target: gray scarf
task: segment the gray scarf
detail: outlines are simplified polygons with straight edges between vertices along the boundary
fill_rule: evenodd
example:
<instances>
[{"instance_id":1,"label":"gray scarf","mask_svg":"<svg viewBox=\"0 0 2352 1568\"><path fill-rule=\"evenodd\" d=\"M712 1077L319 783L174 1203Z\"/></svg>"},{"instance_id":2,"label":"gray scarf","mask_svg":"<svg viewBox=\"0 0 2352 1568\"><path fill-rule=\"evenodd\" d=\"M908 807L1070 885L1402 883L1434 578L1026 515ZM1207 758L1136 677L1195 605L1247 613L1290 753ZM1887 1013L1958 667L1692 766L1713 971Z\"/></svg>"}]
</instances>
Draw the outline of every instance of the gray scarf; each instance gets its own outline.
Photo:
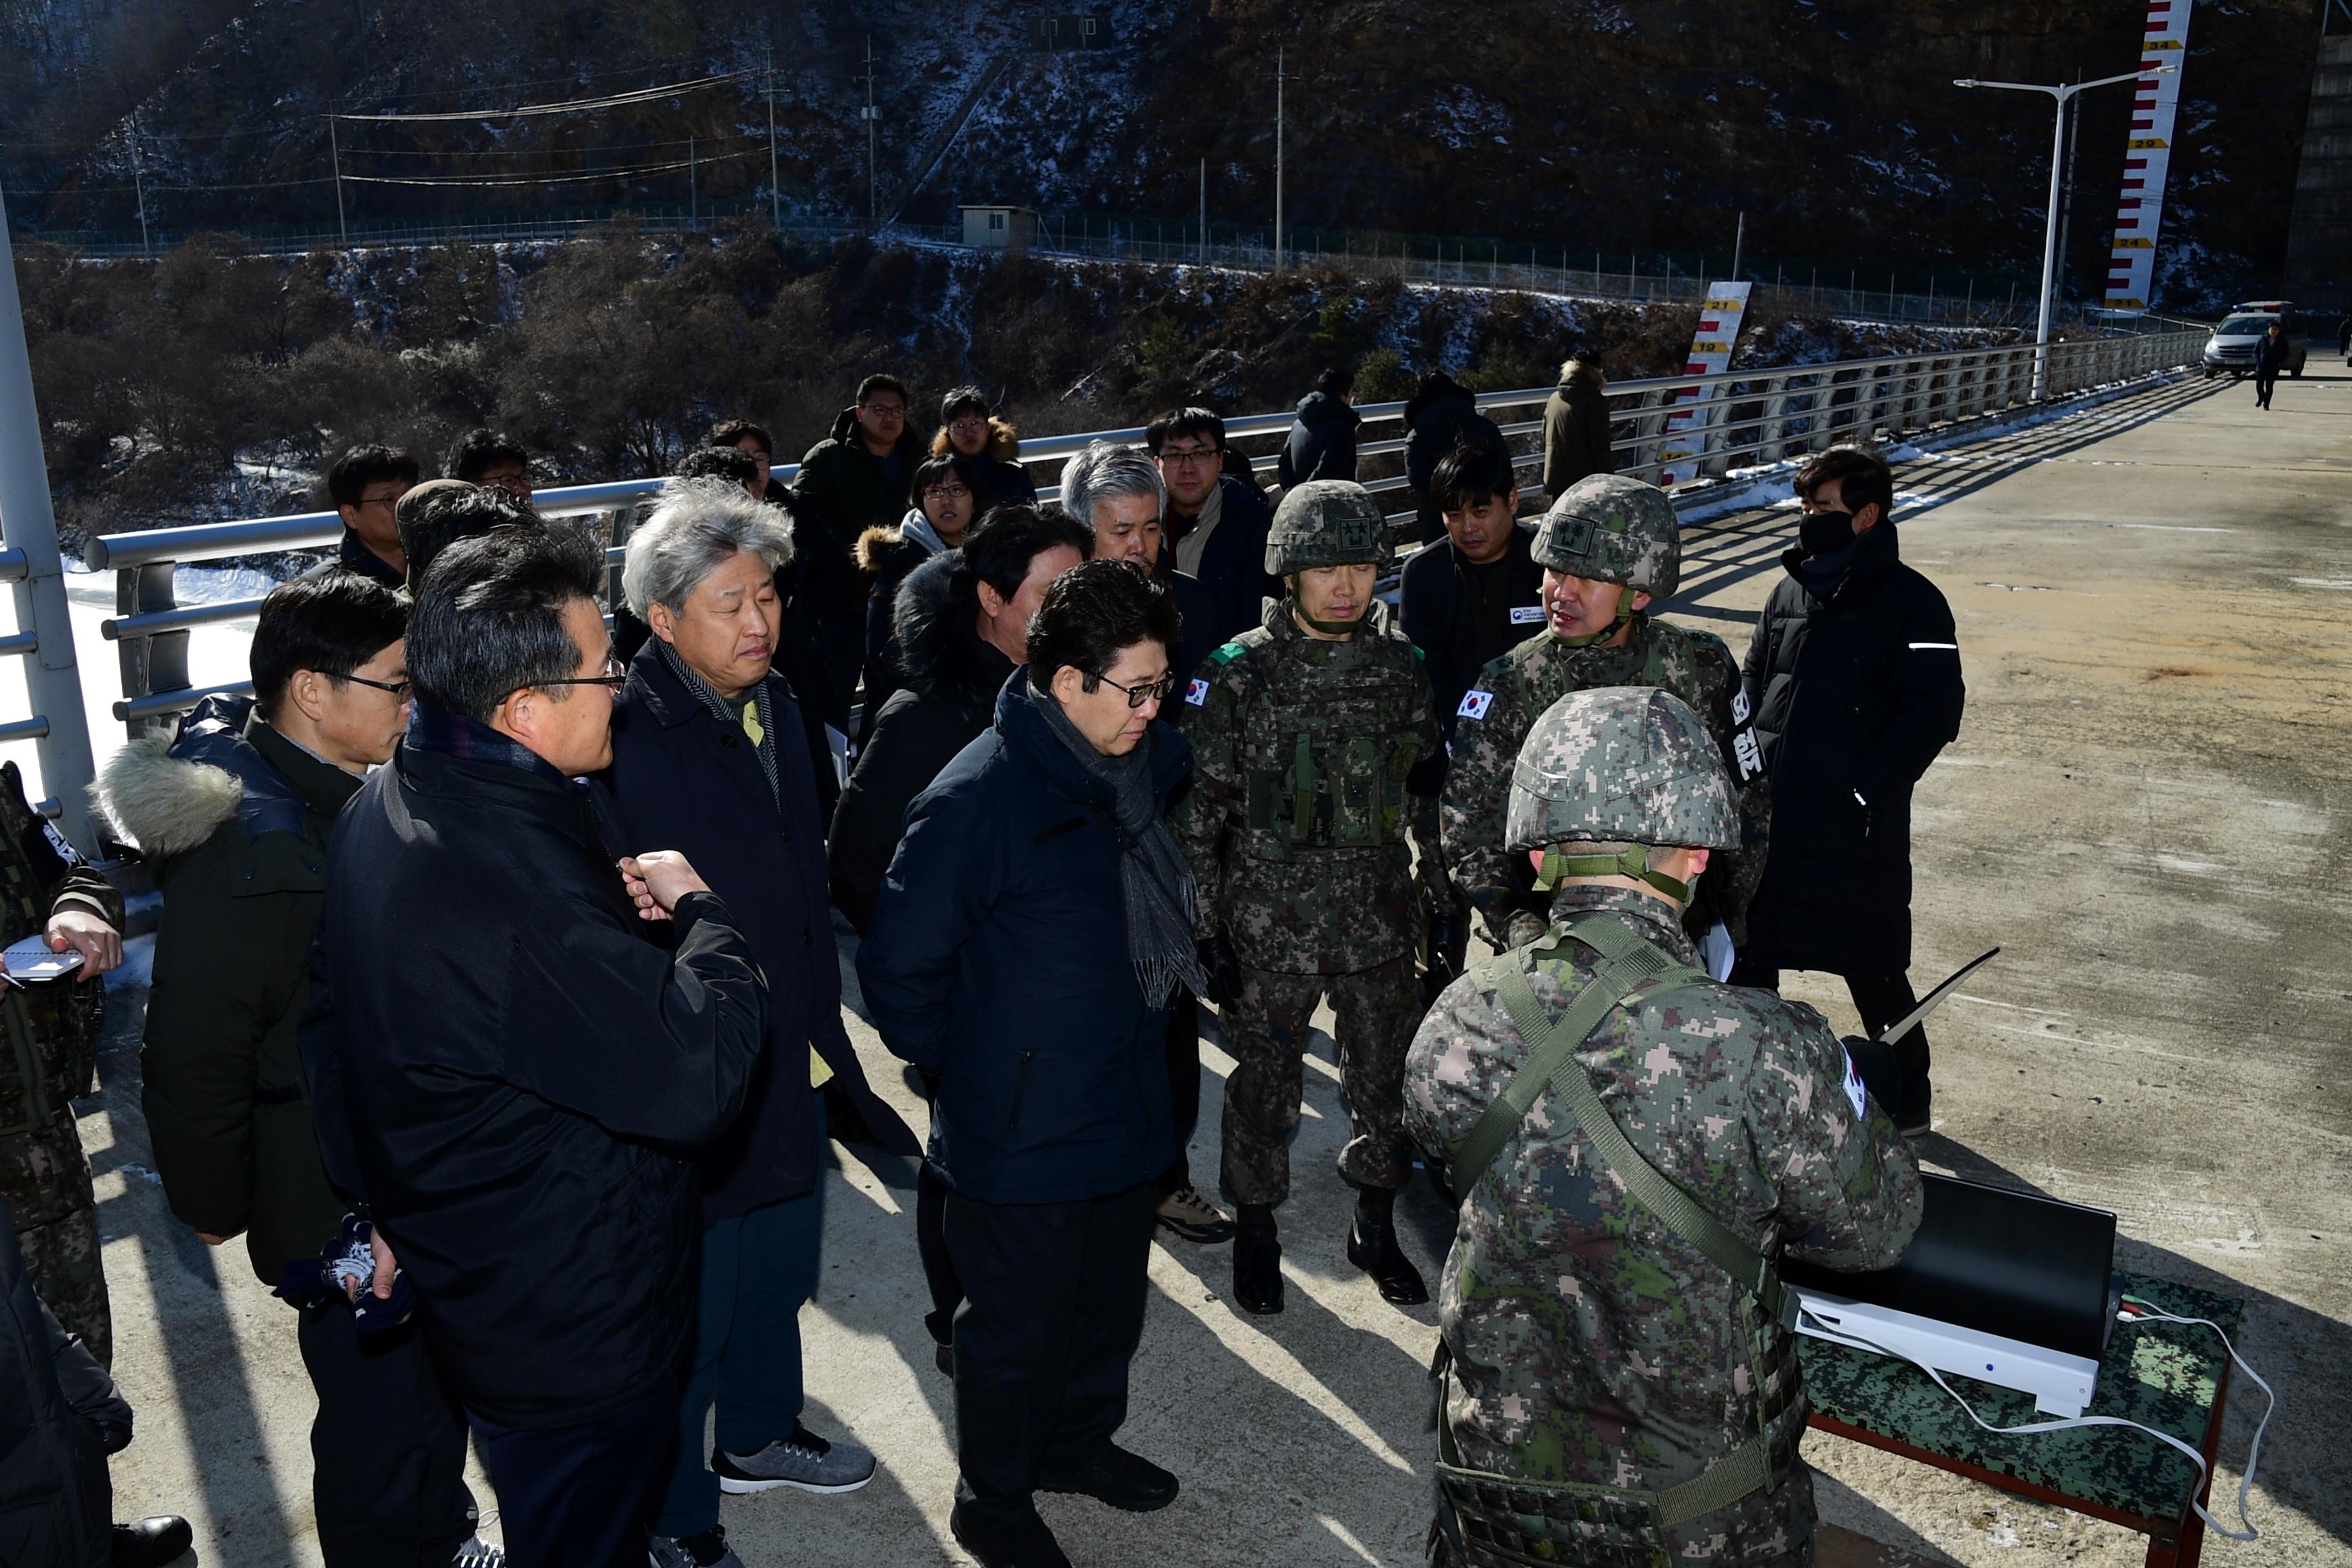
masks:
<instances>
[{"instance_id":1,"label":"gray scarf","mask_svg":"<svg viewBox=\"0 0 2352 1568\"><path fill-rule=\"evenodd\" d=\"M1120 850L1120 870L1129 956L1148 1006L1165 1008L1180 984L1196 995L1204 994L1207 983L1194 947L1194 886L1190 867L1164 818L1151 778L1150 731L1135 749L1123 756L1106 756L1080 733L1051 693L1038 693L1024 679L1019 689L1040 710L1049 729L1091 775L1109 788Z\"/></svg>"}]
</instances>

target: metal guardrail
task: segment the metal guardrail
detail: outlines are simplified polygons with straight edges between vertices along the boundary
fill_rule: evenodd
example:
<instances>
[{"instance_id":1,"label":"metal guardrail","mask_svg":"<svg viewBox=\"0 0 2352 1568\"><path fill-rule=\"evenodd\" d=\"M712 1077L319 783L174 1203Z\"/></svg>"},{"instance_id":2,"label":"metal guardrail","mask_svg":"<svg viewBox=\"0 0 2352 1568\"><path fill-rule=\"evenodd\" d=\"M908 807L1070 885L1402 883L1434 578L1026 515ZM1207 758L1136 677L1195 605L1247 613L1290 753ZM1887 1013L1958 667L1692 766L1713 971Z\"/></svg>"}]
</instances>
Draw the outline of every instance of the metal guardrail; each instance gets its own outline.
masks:
<instances>
[{"instance_id":1,"label":"metal guardrail","mask_svg":"<svg viewBox=\"0 0 2352 1568\"><path fill-rule=\"evenodd\" d=\"M1719 485L1739 468L1767 466L1841 440L1901 435L2027 407L2039 349L2026 344L1622 382L1607 388L1619 472L1666 484L1680 498ZM187 676L186 641L194 630L257 614L258 597L181 608L173 597L173 570L180 563L315 550L337 544L342 531L339 514L324 511L97 536L87 542L85 565L118 573L118 615L100 624L102 636L120 644L123 697L111 710L134 731L167 720L211 692L249 690L249 682L192 686ZM2194 363L2206 339L2202 329L2051 342L2044 403ZM660 478L545 489L533 500L542 517L596 516L616 564L636 512L660 491ZM1516 458L1526 489L1541 463L1542 409L1551 387L1478 394L1482 412L1520 411L1496 423L1517 447L1537 439ZM1137 427L1024 439L1020 460L1028 465L1060 464L1097 439L1142 443L1146 432ZM1365 427L1395 429L1358 440L1359 458L1391 458L1405 449L1402 401L1359 406ZM1228 418L1227 438L1235 445L1286 437L1294 416L1287 411ZM1416 502L1389 515L1393 527L1415 519L1418 501L1402 473L1366 479L1367 489ZM0 551L0 581L25 572L21 555ZM1254 468L1269 473L1276 462L1271 451L1252 456ZM1691 415L1694 427L1668 432L1677 413ZM798 465L776 465L772 476L790 483ZM1040 486L1041 501L1059 500L1059 483Z\"/></svg>"}]
</instances>

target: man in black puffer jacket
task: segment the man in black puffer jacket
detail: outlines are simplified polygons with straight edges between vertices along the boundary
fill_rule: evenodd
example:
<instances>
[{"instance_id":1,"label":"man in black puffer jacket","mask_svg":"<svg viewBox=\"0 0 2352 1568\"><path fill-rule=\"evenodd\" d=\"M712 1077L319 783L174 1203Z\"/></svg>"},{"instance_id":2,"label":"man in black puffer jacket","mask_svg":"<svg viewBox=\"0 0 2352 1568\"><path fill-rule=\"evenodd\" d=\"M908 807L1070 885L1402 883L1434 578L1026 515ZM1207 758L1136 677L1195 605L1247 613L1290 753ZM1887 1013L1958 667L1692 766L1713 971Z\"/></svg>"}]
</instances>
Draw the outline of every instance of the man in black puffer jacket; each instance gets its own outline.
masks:
<instances>
[{"instance_id":1,"label":"man in black puffer jacket","mask_svg":"<svg viewBox=\"0 0 2352 1568\"><path fill-rule=\"evenodd\" d=\"M1769 597L1745 658L1741 702L1756 705L1755 727L1771 789L1770 846L1761 884L1748 911L1748 937L1731 983L1776 990L1781 968L1823 971L1844 976L1866 1031L1874 1034L1912 1009L1909 831L1911 790L1941 749L1958 735L1965 694L1953 616L1940 591L1898 559L1890 469L1874 451L1841 446L1820 454L1800 469L1795 486L1806 510L1799 542L1781 557L1789 574ZM1903 1086L1895 1122L1908 1135L1929 1129L1928 1042L1917 1026L1895 1044Z\"/></svg>"}]
</instances>

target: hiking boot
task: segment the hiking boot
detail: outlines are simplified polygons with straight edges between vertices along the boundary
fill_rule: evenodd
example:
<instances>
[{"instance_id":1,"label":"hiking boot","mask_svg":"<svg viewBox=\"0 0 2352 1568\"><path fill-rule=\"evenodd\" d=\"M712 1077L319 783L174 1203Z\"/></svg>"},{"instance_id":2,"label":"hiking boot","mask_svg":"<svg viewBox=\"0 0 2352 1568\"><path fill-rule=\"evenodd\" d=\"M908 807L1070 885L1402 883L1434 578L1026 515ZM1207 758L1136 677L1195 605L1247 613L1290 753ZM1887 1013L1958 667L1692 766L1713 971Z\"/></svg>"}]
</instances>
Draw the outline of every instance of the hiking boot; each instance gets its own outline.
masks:
<instances>
[{"instance_id":1,"label":"hiking boot","mask_svg":"<svg viewBox=\"0 0 2352 1568\"><path fill-rule=\"evenodd\" d=\"M1229 1240L1234 1233L1234 1223L1189 1184L1163 1195L1159 1201L1157 1215L1158 1225L1181 1238L1197 1244L1215 1244Z\"/></svg>"},{"instance_id":2,"label":"hiking boot","mask_svg":"<svg viewBox=\"0 0 2352 1568\"><path fill-rule=\"evenodd\" d=\"M797 1422L793 1434L750 1455L736 1455L715 1447L711 1462L724 1493L747 1494L784 1487L822 1494L848 1492L861 1489L872 1479L877 1467L874 1456L863 1447L848 1442L828 1442Z\"/></svg>"}]
</instances>

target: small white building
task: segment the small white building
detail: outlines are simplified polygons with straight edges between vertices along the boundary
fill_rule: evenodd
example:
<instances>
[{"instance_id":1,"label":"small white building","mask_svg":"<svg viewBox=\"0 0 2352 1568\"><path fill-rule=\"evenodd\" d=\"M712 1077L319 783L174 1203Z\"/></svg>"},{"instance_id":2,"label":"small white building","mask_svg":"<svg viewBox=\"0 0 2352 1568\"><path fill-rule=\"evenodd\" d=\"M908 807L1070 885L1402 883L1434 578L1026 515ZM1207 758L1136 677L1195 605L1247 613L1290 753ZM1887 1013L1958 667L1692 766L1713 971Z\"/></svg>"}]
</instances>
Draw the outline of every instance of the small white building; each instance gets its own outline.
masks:
<instances>
[{"instance_id":1,"label":"small white building","mask_svg":"<svg viewBox=\"0 0 2352 1568\"><path fill-rule=\"evenodd\" d=\"M961 205L965 245L976 248L1026 249L1034 242L1039 216L1033 210L1006 205Z\"/></svg>"}]
</instances>

